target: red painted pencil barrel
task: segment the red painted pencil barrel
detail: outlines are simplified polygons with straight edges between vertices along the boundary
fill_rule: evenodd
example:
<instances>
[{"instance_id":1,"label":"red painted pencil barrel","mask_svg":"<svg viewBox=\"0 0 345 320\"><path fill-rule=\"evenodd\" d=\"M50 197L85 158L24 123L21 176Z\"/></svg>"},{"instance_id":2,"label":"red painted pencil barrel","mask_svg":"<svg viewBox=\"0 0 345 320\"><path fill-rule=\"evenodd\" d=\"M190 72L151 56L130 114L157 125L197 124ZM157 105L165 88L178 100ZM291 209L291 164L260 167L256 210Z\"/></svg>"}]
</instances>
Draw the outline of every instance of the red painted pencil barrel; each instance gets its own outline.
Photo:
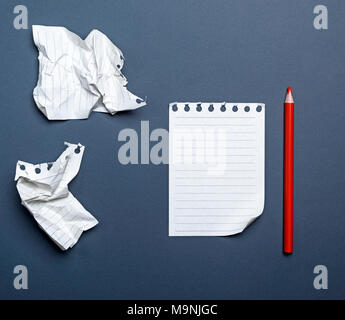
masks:
<instances>
[{"instance_id":1,"label":"red painted pencil barrel","mask_svg":"<svg viewBox=\"0 0 345 320\"><path fill-rule=\"evenodd\" d=\"M284 253L292 253L293 249L293 168L294 136L294 103L288 103L286 102L284 106Z\"/></svg>"}]
</instances>

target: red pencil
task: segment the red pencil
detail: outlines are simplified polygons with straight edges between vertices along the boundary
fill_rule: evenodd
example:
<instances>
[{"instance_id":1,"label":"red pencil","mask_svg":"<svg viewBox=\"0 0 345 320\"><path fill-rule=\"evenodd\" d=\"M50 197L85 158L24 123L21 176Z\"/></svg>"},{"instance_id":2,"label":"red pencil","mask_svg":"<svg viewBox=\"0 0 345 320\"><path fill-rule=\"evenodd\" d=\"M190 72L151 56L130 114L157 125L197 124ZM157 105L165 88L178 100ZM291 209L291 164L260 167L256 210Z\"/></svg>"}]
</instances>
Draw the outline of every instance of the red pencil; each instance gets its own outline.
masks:
<instances>
[{"instance_id":1,"label":"red pencil","mask_svg":"<svg viewBox=\"0 0 345 320\"><path fill-rule=\"evenodd\" d=\"M293 166L294 132L294 102L291 89L292 88L288 87L285 101L284 110L284 253L293 253Z\"/></svg>"}]
</instances>

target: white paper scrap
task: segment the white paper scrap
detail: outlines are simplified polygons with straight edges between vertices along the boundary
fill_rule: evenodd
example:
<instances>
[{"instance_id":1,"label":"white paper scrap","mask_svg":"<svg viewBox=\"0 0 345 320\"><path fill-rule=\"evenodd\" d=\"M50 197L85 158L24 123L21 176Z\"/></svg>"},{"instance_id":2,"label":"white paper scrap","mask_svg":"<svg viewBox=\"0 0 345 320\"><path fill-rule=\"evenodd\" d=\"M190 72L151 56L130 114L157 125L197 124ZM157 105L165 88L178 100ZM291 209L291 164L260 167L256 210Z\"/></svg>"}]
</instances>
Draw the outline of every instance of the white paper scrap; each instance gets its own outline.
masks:
<instances>
[{"instance_id":1,"label":"white paper scrap","mask_svg":"<svg viewBox=\"0 0 345 320\"><path fill-rule=\"evenodd\" d=\"M261 103L171 103L169 109L169 236L223 236L236 234L241 232L262 213L264 206L265 177L264 173L265 165L264 159L265 149L265 105Z\"/></svg>"},{"instance_id":2,"label":"white paper scrap","mask_svg":"<svg viewBox=\"0 0 345 320\"><path fill-rule=\"evenodd\" d=\"M65 142L66 149L55 162L37 164L33 164L22 161L17 161L15 180L17 183L17 189L23 204L30 212L38 224L59 247L60 249L65 250L74 246L83 232L95 226L98 222L79 202L68 189L68 184L77 174L79 170L85 147L80 144L72 144Z\"/></svg>"},{"instance_id":3,"label":"white paper scrap","mask_svg":"<svg viewBox=\"0 0 345 320\"><path fill-rule=\"evenodd\" d=\"M114 114L119 111L136 109L145 105L145 101L128 91L126 87L127 81L121 71L124 63L124 57L120 49L115 46L102 32L93 29L84 41L79 36L63 27L33 25L32 29L34 42L39 52L39 69L37 85L34 89L33 96L37 106L44 115L50 120L87 119L92 111Z\"/></svg>"}]
</instances>

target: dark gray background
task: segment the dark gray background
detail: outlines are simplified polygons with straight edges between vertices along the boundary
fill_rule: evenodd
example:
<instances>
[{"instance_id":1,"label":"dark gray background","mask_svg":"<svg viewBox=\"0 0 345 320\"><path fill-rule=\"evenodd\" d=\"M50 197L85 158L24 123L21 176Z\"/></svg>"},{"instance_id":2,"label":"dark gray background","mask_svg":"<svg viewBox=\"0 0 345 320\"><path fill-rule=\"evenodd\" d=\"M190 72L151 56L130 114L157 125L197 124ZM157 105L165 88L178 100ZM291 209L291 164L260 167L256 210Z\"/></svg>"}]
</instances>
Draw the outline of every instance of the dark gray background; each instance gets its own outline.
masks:
<instances>
[{"instance_id":1,"label":"dark gray background","mask_svg":"<svg viewBox=\"0 0 345 320\"><path fill-rule=\"evenodd\" d=\"M23 299L87 299L91 298L120 299L284 299L345 298L345 270L344 233L345 219L344 174L345 66L345 1L210 0L190 1L185 0L61 1L1 1L0 33L1 45L0 92L1 96L0 135L1 146L0 197L0 298ZM151 129L168 127L168 102L187 101L234 101L266 103L266 196L264 214L241 235L230 237L212 237L168 238L168 165L120 165L117 158L119 130L132 127L139 132L140 120L149 120ZM84 38L94 27L101 30L122 50L126 59L124 72L129 81L129 89L139 96L148 97L148 106L138 110L115 115L93 114L88 120L48 121L33 103L32 92L37 80L38 63L31 30L15 30L13 26L13 7L18 4L25 4L29 12L29 24L62 25ZM76 246L67 252L61 252L38 227L34 220L20 202L13 179L17 159L35 163L55 160L64 149L63 141L85 144L86 150L79 175L70 185L70 190L100 222L98 226L83 234ZM284 257L282 250L283 99L287 85L292 85L295 102L295 204L294 254ZM313 7L321 3L327 5L329 13L329 30L318 31L313 28ZM29 272L29 290L16 291L13 287L13 267L18 264L27 265ZM327 265L329 273L329 290L318 291L313 288L313 267L318 264Z\"/></svg>"}]
</instances>

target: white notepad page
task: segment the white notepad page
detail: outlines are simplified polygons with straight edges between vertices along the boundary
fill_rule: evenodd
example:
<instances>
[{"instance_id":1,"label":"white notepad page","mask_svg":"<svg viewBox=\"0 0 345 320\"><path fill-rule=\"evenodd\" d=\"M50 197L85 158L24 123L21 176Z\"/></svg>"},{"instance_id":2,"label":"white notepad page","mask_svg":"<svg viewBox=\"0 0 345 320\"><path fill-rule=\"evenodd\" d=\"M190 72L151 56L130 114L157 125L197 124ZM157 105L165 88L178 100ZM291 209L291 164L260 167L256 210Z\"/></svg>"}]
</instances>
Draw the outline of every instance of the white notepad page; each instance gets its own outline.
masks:
<instances>
[{"instance_id":1,"label":"white notepad page","mask_svg":"<svg viewBox=\"0 0 345 320\"><path fill-rule=\"evenodd\" d=\"M265 105L261 103L179 103L170 103L169 110L169 236L221 236L230 235L242 232L250 223L262 213L264 206L264 186L265 122Z\"/></svg>"}]
</instances>

